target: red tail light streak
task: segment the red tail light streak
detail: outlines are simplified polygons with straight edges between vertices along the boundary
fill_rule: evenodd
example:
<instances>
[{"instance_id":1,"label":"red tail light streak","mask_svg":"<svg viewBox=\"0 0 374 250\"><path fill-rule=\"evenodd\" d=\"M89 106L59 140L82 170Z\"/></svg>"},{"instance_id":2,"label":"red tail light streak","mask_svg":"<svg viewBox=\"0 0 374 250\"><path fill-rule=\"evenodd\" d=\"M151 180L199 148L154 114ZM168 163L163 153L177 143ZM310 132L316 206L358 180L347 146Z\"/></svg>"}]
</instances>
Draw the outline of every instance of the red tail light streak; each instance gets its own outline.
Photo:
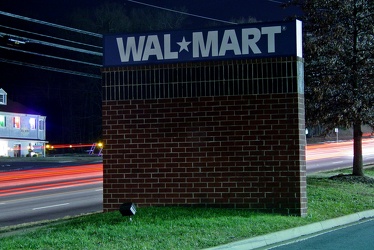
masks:
<instances>
[{"instance_id":1,"label":"red tail light streak","mask_svg":"<svg viewBox=\"0 0 374 250\"><path fill-rule=\"evenodd\" d=\"M34 170L26 170L6 172L0 173L0 197L19 194L42 191L45 190L92 184L102 183L103 179L103 165L101 164L94 164L75 166L70 166L51 168L46 168Z\"/></svg>"}]
</instances>

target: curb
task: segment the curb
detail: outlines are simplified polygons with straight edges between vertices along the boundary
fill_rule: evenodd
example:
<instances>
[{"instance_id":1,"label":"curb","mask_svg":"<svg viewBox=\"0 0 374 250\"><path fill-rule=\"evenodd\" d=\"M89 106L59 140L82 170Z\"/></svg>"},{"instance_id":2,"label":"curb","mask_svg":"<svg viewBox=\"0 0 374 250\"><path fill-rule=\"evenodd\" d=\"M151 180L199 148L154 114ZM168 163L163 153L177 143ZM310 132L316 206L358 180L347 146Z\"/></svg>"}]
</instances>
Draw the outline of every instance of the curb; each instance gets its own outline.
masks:
<instances>
[{"instance_id":1,"label":"curb","mask_svg":"<svg viewBox=\"0 0 374 250\"><path fill-rule=\"evenodd\" d=\"M268 246L274 244L282 242L291 240L302 236L311 235L316 233L325 231L333 228L342 226L357 222L369 218L374 218L374 210L368 210L348 215L324 221L318 222L303 226L289 229L247 239L223 245L206 249L207 250L247 250L256 249Z\"/></svg>"}]
</instances>

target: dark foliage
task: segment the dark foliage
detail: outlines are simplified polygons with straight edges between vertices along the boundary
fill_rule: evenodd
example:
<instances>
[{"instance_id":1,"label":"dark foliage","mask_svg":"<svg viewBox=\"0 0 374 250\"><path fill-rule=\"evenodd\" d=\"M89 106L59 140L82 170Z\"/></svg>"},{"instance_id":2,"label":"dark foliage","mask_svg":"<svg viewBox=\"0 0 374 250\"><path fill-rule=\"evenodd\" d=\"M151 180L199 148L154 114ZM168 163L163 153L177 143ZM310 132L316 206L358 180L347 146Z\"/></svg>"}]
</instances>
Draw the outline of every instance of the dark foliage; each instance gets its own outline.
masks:
<instances>
[{"instance_id":1,"label":"dark foliage","mask_svg":"<svg viewBox=\"0 0 374 250\"><path fill-rule=\"evenodd\" d=\"M354 152L353 175L363 175L362 154L362 136L361 125L368 124L374 126L374 59L373 55L374 47L374 2L370 0L294 0L286 5L298 5L302 8L304 15L300 18L304 21L305 39L305 90L307 126L323 126L328 131L335 127L354 127Z\"/></svg>"}]
</instances>

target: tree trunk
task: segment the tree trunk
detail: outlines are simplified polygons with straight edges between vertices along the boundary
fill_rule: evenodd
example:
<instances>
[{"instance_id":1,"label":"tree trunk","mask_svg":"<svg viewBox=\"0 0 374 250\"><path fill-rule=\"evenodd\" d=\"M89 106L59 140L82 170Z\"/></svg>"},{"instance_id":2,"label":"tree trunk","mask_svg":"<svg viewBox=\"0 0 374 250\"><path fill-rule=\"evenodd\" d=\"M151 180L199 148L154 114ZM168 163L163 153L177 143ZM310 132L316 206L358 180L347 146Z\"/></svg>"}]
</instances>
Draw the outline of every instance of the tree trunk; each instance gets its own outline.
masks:
<instances>
[{"instance_id":1,"label":"tree trunk","mask_svg":"<svg viewBox=\"0 0 374 250\"><path fill-rule=\"evenodd\" d=\"M353 148L353 155L354 153L353 160L353 170L352 175L357 176L364 176L363 165L362 146L362 136L361 123L355 123L353 126L353 137L354 141Z\"/></svg>"}]
</instances>

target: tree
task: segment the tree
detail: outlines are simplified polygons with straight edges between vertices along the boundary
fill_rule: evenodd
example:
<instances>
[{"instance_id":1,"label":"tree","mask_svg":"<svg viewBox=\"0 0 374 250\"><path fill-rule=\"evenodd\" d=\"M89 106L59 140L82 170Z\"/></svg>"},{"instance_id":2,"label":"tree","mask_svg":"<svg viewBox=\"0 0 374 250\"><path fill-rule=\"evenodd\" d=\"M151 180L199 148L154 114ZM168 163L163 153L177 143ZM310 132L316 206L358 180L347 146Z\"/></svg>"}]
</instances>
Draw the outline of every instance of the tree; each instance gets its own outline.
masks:
<instances>
[{"instance_id":1,"label":"tree","mask_svg":"<svg viewBox=\"0 0 374 250\"><path fill-rule=\"evenodd\" d=\"M232 22L239 24L253 23L257 23L262 21L256 19L255 17L249 16L248 17L244 18L246 17L235 18L231 19L231 23Z\"/></svg>"},{"instance_id":2,"label":"tree","mask_svg":"<svg viewBox=\"0 0 374 250\"><path fill-rule=\"evenodd\" d=\"M353 127L353 148L354 154L352 175L363 176L362 139L362 131L361 126L365 124L373 126L374 122L374 19L374 1L370 0L292 0L287 5L299 5L304 13L301 18L304 22L305 39L305 92L307 125L322 125L329 130L335 127Z\"/></svg>"},{"instance_id":3,"label":"tree","mask_svg":"<svg viewBox=\"0 0 374 250\"><path fill-rule=\"evenodd\" d=\"M160 10L152 8L135 8L130 11L129 17L132 22L131 32L145 32L157 30L165 30L176 29L181 28L186 20L186 15L175 13L170 11ZM181 7L183 8L178 8L178 11L185 12L187 11L185 7Z\"/></svg>"},{"instance_id":4,"label":"tree","mask_svg":"<svg viewBox=\"0 0 374 250\"><path fill-rule=\"evenodd\" d=\"M173 29L180 28L186 19L185 15L180 14L168 11L150 8L127 8L124 4L116 3L104 3L92 10L84 9L78 9L70 15L71 24L75 27L102 34L114 33L137 32L142 32L166 29ZM186 11L186 8L179 8L178 11Z\"/></svg>"}]
</instances>

